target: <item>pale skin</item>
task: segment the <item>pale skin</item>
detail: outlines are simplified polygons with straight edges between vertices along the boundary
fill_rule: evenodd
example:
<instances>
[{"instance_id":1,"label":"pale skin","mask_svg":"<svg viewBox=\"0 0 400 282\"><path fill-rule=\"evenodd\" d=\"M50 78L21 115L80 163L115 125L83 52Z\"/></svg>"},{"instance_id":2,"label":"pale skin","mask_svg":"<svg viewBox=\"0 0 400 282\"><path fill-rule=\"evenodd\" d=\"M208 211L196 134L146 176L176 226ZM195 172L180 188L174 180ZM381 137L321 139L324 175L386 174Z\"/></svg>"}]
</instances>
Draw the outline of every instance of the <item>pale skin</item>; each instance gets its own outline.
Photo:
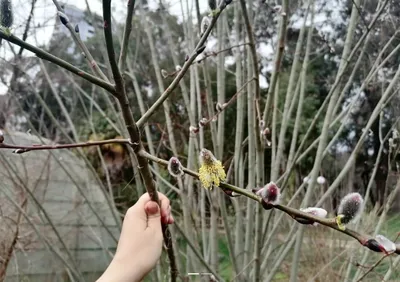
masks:
<instances>
[{"instance_id":1,"label":"pale skin","mask_svg":"<svg viewBox=\"0 0 400 282\"><path fill-rule=\"evenodd\" d=\"M135 205L129 208L125 216L120 237L115 255L109 266L100 278L95 282L134 282L141 281L155 266L161 256L163 241L161 223L170 224L175 223L171 213L170 201L162 193L158 193L160 201L160 206L155 202L151 200L149 194L145 192L139 199Z\"/></svg>"}]
</instances>

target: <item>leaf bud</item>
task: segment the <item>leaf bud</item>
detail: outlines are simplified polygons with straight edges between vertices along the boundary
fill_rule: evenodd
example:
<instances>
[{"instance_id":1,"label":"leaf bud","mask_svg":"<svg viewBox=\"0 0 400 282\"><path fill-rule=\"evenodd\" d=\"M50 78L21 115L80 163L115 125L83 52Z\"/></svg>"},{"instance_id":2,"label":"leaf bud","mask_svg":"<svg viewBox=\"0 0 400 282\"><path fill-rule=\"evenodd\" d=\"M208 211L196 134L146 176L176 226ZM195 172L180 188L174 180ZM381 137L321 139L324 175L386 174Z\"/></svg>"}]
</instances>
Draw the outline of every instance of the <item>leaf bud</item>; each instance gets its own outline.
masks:
<instances>
[{"instance_id":1,"label":"leaf bud","mask_svg":"<svg viewBox=\"0 0 400 282\"><path fill-rule=\"evenodd\" d=\"M60 11L57 12L57 13L63 25L67 25L69 21L69 20L68 16L64 13Z\"/></svg>"},{"instance_id":2,"label":"leaf bud","mask_svg":"<svg viewBox=\"0 0 400 282\"><path fill-rule=\"evenodd\" d=\"M168 163L168 170L171 175L175 177L182 177L184 174L182 167L183 168L178 158L174 157L171 157Z\"/></svg>"},{"instance_id":3,"label":"leaf bud","mask_svg":"<svg viewBox=\"0 0 400 282\"><path fill-rule=\"evenodd\" d=\"M343 230L345 229L345 225L349 223L355 219L361 214L363 206L363 200L362 196L358 193L351 193L347 195L341 200L338 210L338 215L336 218L337 223L339 228Z\"/></svg>"}]
</instances>

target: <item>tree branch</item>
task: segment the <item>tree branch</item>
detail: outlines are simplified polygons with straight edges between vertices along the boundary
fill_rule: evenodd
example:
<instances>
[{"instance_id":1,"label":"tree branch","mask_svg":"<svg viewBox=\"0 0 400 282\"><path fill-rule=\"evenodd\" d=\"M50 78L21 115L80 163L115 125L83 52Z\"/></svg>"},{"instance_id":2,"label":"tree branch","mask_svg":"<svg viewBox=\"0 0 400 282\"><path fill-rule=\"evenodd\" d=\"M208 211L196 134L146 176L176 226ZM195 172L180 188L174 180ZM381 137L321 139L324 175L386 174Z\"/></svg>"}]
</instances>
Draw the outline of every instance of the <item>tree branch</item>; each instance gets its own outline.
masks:
<instances>
[{"instance_id":1,"label":"tree branch","mask_svg":"<svg viewBox=\"0 0 400 282\"><path fill-rule=\"evenodd\" d=\"M328 227L334 229L355 239L360 242L360 244L376 252L382 252L382 249L379 249L375 240L372 236L362 234L353 230L347 228L343 230L338 227L335 218L323 218L314 216L309 213L306 213L296 209L283 205L274 205L273 207L286 213L294 219L298 221L305 222L310 224L315 222ZM261 197L249 191L227 183L221 182L219 187L225 192L230 191L247 197L263 205L263 201ZM147 152L143 150L139 152L139 155L151 161L155 162L164 166L168 166L168 161L158 158L147 153ZM198 173L193 171L186 168L182 168L183 172L196 178L199 179ZM400 254L400 244L396 244L396 251L393 253Z\"/></svg>"},{"instance_id":2,"label":"tree branch","mask_svg":"<svg viewBox=\"0 0 400 282\"><path fill-rule=\"evenodd\" d=\"M114 94L116 93L113 85L86 72L59 58L41 49L26 42L11 34L7 34L4 30L0 29L0 37L12 43L30 51L40 58L51 62L75 74L96 85L97 85L111 93Z\"/></svg>"},{"instance_id":3,"label":"tree branch","mask_svg":"<svg viewBox=\"0 0 400 282\"><path fill-rule=\"evenodd\" d=\"M229 102L223 103L225 104L221 106L223 107L213 116L207 120L203 122L201 121L199 125L201 126L205 126L209 124L212 121L216 119L221 112L222 112L237 99L248 84L256 79L254 76L253 78L244 83L240 89L227 101Z\"/></svg>"},{"instance_id":4,"label":"tree branch","mask_svg":"<svg viewBox=\"0 0 400 282\"><path fill-rule=\"evenodd\" d=\"M110 140L94 141L90 141L78 143L68 144L57 144L51 145L37 144L29 145L31 146L16 145L4 143L0 143L0 149L14 149L14 153L19 154L25 153L31 151L50 150L63 149L67 149L83 147L95 146L99 146L107 144L125 144L130 145L131 143L129 139L108 139Z\"/></svg>"},{"instance_id":5,"label":"tree branch","mask_svg":"<svg viewBox=\"0 0 400 282\"><path fill-rule=\"evenodd\" d=\"M219 17L222 12L226 7L225 1L221 1L219 8L212 19L210 24L202 36L199 42L195 48L192 54L186 61L181 70L175 78L167 88L156 101L137 122L137 127L141 128L170 95L174 89L178 86L180 81L186 73L191 65L194 61L196 57L204 51L206 41L208 37L216 23Z\"/></svg>"},{"instance_id":6,"label":"tree branch","mask_svg":"<svg viewBox=\"0 0 400 282\"><path fill-rule=\"evenodd\" d=\"M156 202L160 205L160 202L155 184L147 159L140 156L137 152L144 150L143 144L140 139L140 133L137 125L133 117L133 115L128 98L126 94L124 81L116 61L113 43L111 16L111 0L103 0L103 8L104 32L108 56L115 83L115 95L117 98L121 108L122 113L131 141L131 146L138 158L138 167L144 182L147 191L152 200ZM170 265L171 282L175 282L178 275L178 271L175 258L174 250L172 242L172 238L167 224L162 224L162 228L164 241L166 247Z\"/></svg>"},{"instance_id":7,"label":"tree branch","mask_svg":"<svg viewBox=\"0 0 400 282\"><path fill-rule=\"evenodd\" d=\"M102 71L97 63L94 59L90 52L83 41L81 39L79 35L79 26L78 29L74 28L69 20L66 23L62 22L67 29L69 30L72 37L76 45L82 50L89 65L93 70L96 75L105 81L109 82L107 77ZM61 5L59 4L57 0L53 0L53 2L56 7L58 11L64 13L64 10L63 10Z\"/></svg>"},{"instance_id":8,"label":"tree branch","mask_svg":"<svg viewBox=\"0 0 400 282\"><path fill-rule=\"evenodd\" d=\"M128 0L127 9L127 14L124 31L122 42L120 55L118 64L119 68L122 72L124 71L127 53L130 34L132 30L132 21L134 12L135 0Z\"/></svg>"},{"instance_id":9,"label":"tree branch","mask_svg":"<svg viewBox=\"0 0 400 282\"><path fill-rule=\"evenodd\" d=\"M256 48L255 40L252 27L250 21L246 6L246 1L244 0L240 0L241 7L244 20L247 32L249 42L249 46L252 58L253 68L253 72L255 83L255 102L257 117L258 120L261 120L261 118L259 110L260 88L259 81L259 72L257 55Z\"/></svg>"}]
</instances>

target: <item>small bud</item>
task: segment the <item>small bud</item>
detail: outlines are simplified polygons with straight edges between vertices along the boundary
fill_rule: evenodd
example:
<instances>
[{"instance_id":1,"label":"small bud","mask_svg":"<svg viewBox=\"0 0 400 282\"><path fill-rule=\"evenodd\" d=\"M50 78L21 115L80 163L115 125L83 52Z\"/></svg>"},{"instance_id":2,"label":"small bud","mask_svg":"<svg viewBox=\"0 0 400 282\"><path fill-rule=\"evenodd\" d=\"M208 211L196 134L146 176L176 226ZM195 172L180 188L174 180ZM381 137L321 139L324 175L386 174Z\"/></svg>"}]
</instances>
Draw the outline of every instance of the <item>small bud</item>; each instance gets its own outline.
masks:
<instances>
[{"instance_id":1,"label":"small bud","mask_svg":"<svg viewBox=\"0 0 400 282\"><path fill-rule=\"evenodd\" d=\"M204 17L203 18L201 22L200 31L200 36L202 36L208 28L209 27L211 22L210 23L210 19L206 16Z\"/></svg>"},{"instance_id":2,"label":"small bud","mask_svg":"<svg viewBox=\"0 0 400 282\"><path fill-rule=\"evenodd\" d=\"M282 6L281 5L277 5L273 7L273 11L276 13L280 13L282 10Z\"/></svg>"},{"instance_id":3,"label":"small bud","mask_svg":"<svg viewBox=\"0 0 400 282\"><path fill-rule=\"evenodd\" d=\"M61 24L67 25L69 21L69 17L68 19L67 15L60 11L57 12L61 22L63 23Z\"/></svg>"},{"instance_id":4,"label":"small bud","mask_svg":"<svg viewBox=\"0 0 400 282\"><path fill-rule=\"evenodd\" d=\"M321 185L325 184L326 180L323 176L319 176L317 179L317 183Z\"/></svg>"},{"instance_id":5,"label":"small bud","mask_svg":"<svg viewBox=\"0 0 400 282\"><path fill-rule=\"evenodd\" d=\"M3 143L4 139L4 134L2 130L0 130L0 144Z\"/></svg>"},{"instance_id":6,"label":"small bud","mask_svg":"<svg viewBox=\"0 0 400 282\"><path fill-rule=\"evenodd\" d=\"M168 72L166 70L162 69L161 72L161 73L163 77L163 78L167 78L168 76Z\"/></svg>"},{"instance_id":7,"label":"small bud","mask_svg":"<svg viewBox=\"0 0 400 282\"><path fill-rule=\"evenodd\" d=\"M263 130L265 126L265 121L261 119L259 122L259 126L260 130Z\"/></svg>"},{"instance_id":8,"label":"small bud","mask_svg":"<svg viewBox=\"0 0 400 282\"><path fill-rule=\"evenodd\" d=\"M206 118L202 118L199 122L199 126L202 127L206 125L208 121Z\"/></svg>"},{"instance_id":9,"label":"small bud","mask_svg":"<svg viewBox=\"0 0 400 282\"><path fill-rule=\"evenodd\" d=\"M75 26L75 32L78 33L79 33L79 26L77 23Z\"/></svg>"},{"instance_id":10,"label":"small bud","mask_svg":"<svg viewBox=\"0 0 400 282\"><path fill-rule=\"evenodd\" d=\"M222 189L224 193L230 197L237 197L242 195L240 194L239 194L231 190L227 189Z\"/></svg>"},{"instance_id":11,"label":"small bud","mask_svg":"<svg viewBox=\"0 0 400 282\"><path fill-rule=\"evenodd\" d=\"M190 132L196 134L199 132L199 128L198 127L190 126L189 129Z\"/></svg>"},{"instance_id":12,"label":"small bud","mask_svg":"<svg viewBox=\"0 0 400 282\"><path fill-rule=\"evenodd\" d=\"M304 176L303 183L305 183L309 184L311 181L310 177L306 176L305 178Z\"/></svg>"},{"instance_id":13,"label":"small bud","mask_svg":"<svg viewBox=\"0 0 400 282\"><path fill-rule=\"evenodd\" d=\"M175 177L182 177L184 174L181 163L180 163L179 159L175 157L171 157L168 163L168 170L171 175Z\"/></svg>"},{"instance_id":14,"label":"small bud","mask_svg":"<svg viewBox=\"0 0 400 282\"><path fill-rule=\"evenodd\" d=\"M206 46L204 44L201 48L200 46L198 50L197 48L197 53L196 51L197 55L199 55L205 50Z\"/></svg>"},{"instance_id":15,"label":"small bud","mask_svg":"<svg viewBox=\"0 0 400 282\"><path fill-rule=\"evenodd\" d=\"M208 0L209 7L211 11L212 11L216 10L217 6L217 1L215 0Z\"/></svg>"},{"instance_id":16,"label":"small bud","mask_svg":"<svg viewBox=\"0 0 400 282\"><path fill-rule=\"evenodd\" d=\"M226 103L222 104L221 103L217 103L216 106L216 111L218 112L222 112L220 111L224 110L224 105L226 105Z\"/></svg>"},{"instance_id":17,"label":"small bud","mask_svg":"<svg viewBox=\"0 0 400 282\"><path fill-rule=\"evenodd\" d=\"M12 4L11 0L1 0L0 3L0 25L6 28L10 28L12 26L14 17L13 11Z\"/></svg>"},{"instance_id":18,"label":"small bud","mask_svg":"<svg viewBox=\"0 0 400 282\"><path fill-rule=\"evenodd\" d=\"M393 139L398 139L399 137L399 133L397 129L394 129L392 133Z\"/></svg>"},{"instance_id":19,"label":"small bud","mask_svg":"<svg viewBox=\"0 0 400 282\"><path fill-rule=\"evenodd\" d=\"M363 245L370 249L371 250L375 252L384 252L385 250L384 248L379 242L374 239L368 239Z\"/></svg>"},{"instance_id":20,"label":"small bud","mask_svg":"<svg viewBox=\"0 0 400 282\"><path fill-rule=\"evenodd\" d=\"M382 235L377 235L375 239L384 249L386 254L392 253L396 251L396 247L395 243L394 243L390 240L384 236Z\"/></svg>"},{"instance_id":21,"label":"small bud","mask_svg":"<svg viewBox=\"0 0 400 282\"><path fill-rule=\"evenodd\" d=\"M214 117L213 115L212 121L215 122L218 120L218 116L216 114Z\"/></svg>"},{"instance_id":22,"label":"small bud","mask_svg":"<svg viewBox=\"0 0 400 282\"><path fill-rule=\"evenodd\" d=\"M389 138L388 143L389 141L389 148L393 148L396 147L394 141L394 139L393 138Z\"/></svg>"},{"instance_id":23,"label":"small bud","mask_svg":"<svg viewBox=\"0 0 400 282\"><path fill-rule=\"evenodd\" d=\"M275 183L271 182L267 184L262 188L257 191L256 194L260 196L266 204L271 205L275 205L279 204L280 198L280 190L278 186Z\"/></svg>"},{"instance_id":24,"label":"small bud","mask_svg":"<svg viewBox=\"0 0 400 282\"><path fill-rule=\"evenodd\" d=\"M186 54L185 59L185 61L188 61L189 60L189 56L190 55Z\"/></svg>"},{"instance_id":25,"label":"small bud","mask_svg":"<svg viewBox=\"0 0 400 282\"><path fill-rule=\"evenodd\" d=\"M362 196L358 193L351 193L347 195L341 200L338 210L338 216L336 217L336 221L338 225L339 228L343 230L345 229L345 225L349 223L353 220L355 219L361 214L363 206L363 200Z\"/></svg>"},{"instance_id":26,"label":"small bud","mask_svg":"<svg viewBox=\"0 0 400 282\"><path fill-rule=\"evenodd\" d=\"M372 130L370 129L369 128L368 134L371 138L374 134Z\"/></svg>"},{"instance_id":27,"label":"small bud","mask_svg":"<svg viewBox=\"0 0 400 282\"><path fill-rule=\"evenodd\" d=\"M260 135L261 139L266 146L269 147L271 146L271 141L269 140L270 130L268 127L264 129L260 128L263 130L260 131ZM260 127L262 125L261 123Z\"/></svg>"},{"instance_id":28,"label":"small bud","mask_svg":"<svg viewBox=\"0 0 400 282\"><path fill-rule=\"evenodd\" d=\"M180 65L177 65L175 68L177 72L181 71L181 69L182 69Z\"/></svg>"},{"instance_id":29,"label":"small bud","mask_svg":"<svg viewBox=\"0 0 400 282\"><path fill-rule=\"evenodd\" d=\"M228 5L232 3L232 0L225 0L225 4Z\"/></svg>"},{"instance_id":30,"label":"small bud","mask_svg":"<svg viewBox=\"0 0 400 282\"><path fill-rule=\"evenodd\" d=\"M324 218L327 216L327 212L325 209L314 207L307 207L309 208L301 209L300 210L300 211L311 214L312 215L318 217ZM311 224L317 227L318 223L311 220L306 219L302 218L295 218L299 223L306 224Z\"/></svg>"},{"instance_id":31,"label":"small bud","mask_svg":"<svg viewBox=\"0 0 400 282\"><path fill-rule=\"evenodd\" d=\"M15 149L15 151L14 149L12 153L17 154L21 154L26 152L26 150L24 149Z\"/></svg>"}]
</instances>

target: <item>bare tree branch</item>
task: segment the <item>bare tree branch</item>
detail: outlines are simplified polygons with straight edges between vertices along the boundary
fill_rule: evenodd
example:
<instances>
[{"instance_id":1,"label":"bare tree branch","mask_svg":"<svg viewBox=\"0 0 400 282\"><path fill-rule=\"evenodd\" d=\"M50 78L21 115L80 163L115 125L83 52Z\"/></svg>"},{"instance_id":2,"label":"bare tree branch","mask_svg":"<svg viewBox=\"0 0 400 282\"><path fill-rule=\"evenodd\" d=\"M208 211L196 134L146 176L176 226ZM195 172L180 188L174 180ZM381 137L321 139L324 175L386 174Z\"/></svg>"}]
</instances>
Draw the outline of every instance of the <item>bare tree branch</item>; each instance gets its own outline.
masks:
<instances>
[{"instance_id":1,"label":"bare tree branch","mask_svg":"<svg viewBox=\"0 0 400 282\"><path fill-rule=\"evenodd\" d=\"M344 230L340 229L337 225L336 218L323 218L314 216L309 213L306 213L296 209L283 205L275 205L272 207L282 211L286 213L299 222L305 224L319 223L320 224L336 230L353 238L360 242L360 244L376 252L383 252L383 250L378 248L378 244L372 236L365 235L347 228ZM219 188L225 191L232 191L236 193L247 197L263 205L263 199L259 196L245 189L223 182L221 182ZM139 155L151 161L155 162L164 166L168 166L168 161L158 158L149 154L144 150L139 152ZM198 173L183 167L183 172L196 178L199 179ZM400 255L400 244L396 244L396 249L395 253Z\"/></svg>"},{"instance_id":2,"label":"bare tree branch","mask_svg":"<svg viewBox=\"0 0 400 282\"><path fill-rule=\"evenodd\" d=\"M114 94L116 93L113 85L86 72L59 58L41 49L26 42L11 34L7 34L4 30L0 29L0 37L8 41L28 50L34 53L38 57L45 60L49 61L77 75L94 84L97 85L111 93Z\"/></svg>"},{"instance_id":3,"label":"bare tree branch","mask_svg":"<svg viewBox=\"0 0 400 282\"><path fill-rule=\"evenodd\" d=\"M156 202L160 205L156 186L147 160L138 154L139 151L143 150L143 145L140 139L140 133L133 116L129 101L126 93L124 81L116 61L113 43L111 15L111 0L103 0L104 33L109 60L115 83L115 88L116 96L120 105L123 117L125 121L128 132L132 142L131 146L138 158L139 169L145 184L146 189L152 200ZM178 274L171 234L168 228L167 224L162 224L163 235L170 264L170 273L172 282L176 281Z\"/></svg>"},{"instance_id":4,"label":"bare tree branch","mask_svg":"<svg viewBox=\"0 0 400 282\"><path fill-rule=\"evenodd\" d=\"M178 74L169 86L165 90L157 100L138 121L137 125L140 129L154 113L163 103L167 99L174 89L178 86L180 81L186 73L189 68L196 57L204 51L206 41L217 21L219 17L222 12L226 7L225 1L221 1L219 8L212 19L210 24L202 36L200 40L192 54L186 61L182 68Z\"/></svg>"},{"instance_id":5,"label":"bare tree branch","mask_svg":"<svg viewBox=\"0 0 400 282\"><path fill-rule=\"evenodd\" d=\"M108 139L110 140L94 141L90 141L78 143L68 144L56 144L52 145L34 144L30 146L15 145L11 144L4 143L0 143L0 149L13 149L15 154L20 154L32 151L48 150L67 149L94 146L99 146L107 144L125 144L130 145L131 143L129 139Z\"/></svg>"}]
</instances>

